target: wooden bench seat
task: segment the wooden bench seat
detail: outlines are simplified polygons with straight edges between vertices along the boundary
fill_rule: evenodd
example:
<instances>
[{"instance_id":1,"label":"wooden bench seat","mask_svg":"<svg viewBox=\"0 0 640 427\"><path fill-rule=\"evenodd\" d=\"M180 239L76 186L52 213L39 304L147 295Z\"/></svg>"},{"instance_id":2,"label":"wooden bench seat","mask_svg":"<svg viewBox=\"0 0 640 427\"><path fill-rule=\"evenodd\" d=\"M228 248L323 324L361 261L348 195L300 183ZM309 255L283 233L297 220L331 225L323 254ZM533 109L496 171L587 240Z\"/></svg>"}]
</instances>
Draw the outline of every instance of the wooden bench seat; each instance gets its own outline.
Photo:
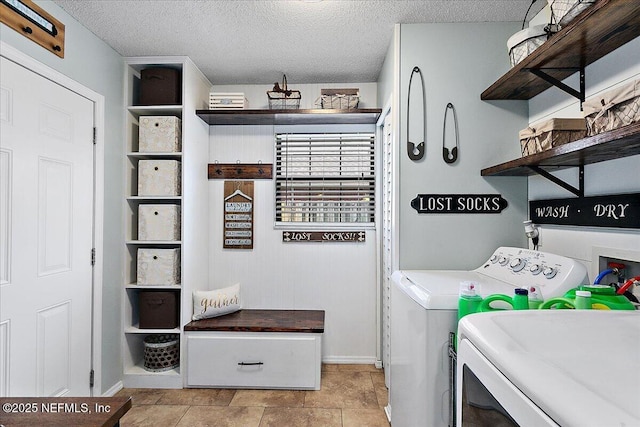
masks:
<instances>
[{"instance_id":1,"label":"wooden bench seat","mask_svg":"<svg viewBox=\"0 0 640 427\"><path fill-rule=\"evenodd\" d=\"M268 310L246 309L222 316L189 322L184 328L185 331L222 331L245 332L288 332L311 333L324 333L324 311L320 310Z\"/></svg>"},{"instance_id":2,"label":"wooden bench seat","mask_svg":"<svg viewBox=\"0 0 640 427\"><path fill-rule=\"evenodd\" d=\"M186 338L187 364L187 387L214 387L272 389L302 389L319 390L322 352L321 347L325 313L321 310L251 310L247 309L223 316L189 322L184 328Z\"/></svg>"}]
</instances>

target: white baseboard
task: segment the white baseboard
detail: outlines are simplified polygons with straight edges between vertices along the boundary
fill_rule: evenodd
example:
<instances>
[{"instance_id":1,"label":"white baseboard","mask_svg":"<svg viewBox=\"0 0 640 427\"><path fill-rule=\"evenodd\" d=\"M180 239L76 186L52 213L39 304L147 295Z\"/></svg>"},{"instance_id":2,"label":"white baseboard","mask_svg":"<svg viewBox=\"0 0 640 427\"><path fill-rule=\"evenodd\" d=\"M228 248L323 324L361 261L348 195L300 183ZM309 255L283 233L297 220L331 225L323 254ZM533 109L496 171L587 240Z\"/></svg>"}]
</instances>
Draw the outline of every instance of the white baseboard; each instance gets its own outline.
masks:
<instances>
[{"instance_id":1,"label":"white baseboard","mask_svg":"<svg viewBox=\"0 0 640 427\"><path fill-rule=\"evenodd\" d=\"M322 363L329 364L362 364L377 365L377 361L375 356L371 357L359 356L329 356L322 359Z\"/></svg>"},{"instance_id":2,"label":"white baseboard","mask_svg":"<svg viewBox=\"0 0 640 427\"><path fill-rule=\"evenodd\" d=\"M391 409L390 405L388 405L384 407L384 409L388 422L391 422Z\"/></svg>"},{"instance_id":3,"label":"white baseboard","mask_svg":"<svg viewBox=\"0 0 640 427\"><path fill-rule=\"evenodd\" d=\"M119 381L115 384L109 389L104 393L103 393L101 397L111 397L124 388L123 385L123 381Z\"/></svg>"}]
</instances>

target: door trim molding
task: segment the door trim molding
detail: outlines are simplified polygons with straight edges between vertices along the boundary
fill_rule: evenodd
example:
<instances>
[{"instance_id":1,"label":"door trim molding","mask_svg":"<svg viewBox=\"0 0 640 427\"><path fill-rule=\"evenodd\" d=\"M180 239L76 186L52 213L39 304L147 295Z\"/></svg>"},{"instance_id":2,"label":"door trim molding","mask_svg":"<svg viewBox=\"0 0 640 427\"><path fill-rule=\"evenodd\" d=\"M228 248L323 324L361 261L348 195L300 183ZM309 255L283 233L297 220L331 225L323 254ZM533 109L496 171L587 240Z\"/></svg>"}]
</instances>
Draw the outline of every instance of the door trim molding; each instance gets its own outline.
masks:
<instances>
[{"instance_id":1,"label":"door trim molding","mask_svg":"<svg viewBox=\"0 0 640 427\"><path fill-rule=\"evenodd\" d=\"M0 56L4 57L9 60L86 98L94 103L94 125L96 129L96 142L94 149L94 227L93 234L94 248L99 249L103 248L104 198L104 141L105 101L104 96L92 90L4 42L0 40ZM102 299L103 277L103 255L101 250L97 250L93 272L92 331L92 354L91 358L92 366L96 373L92 393L97 390L98 394L102 388L101 380L102 366Z\"/></svg>"}]
</instances>

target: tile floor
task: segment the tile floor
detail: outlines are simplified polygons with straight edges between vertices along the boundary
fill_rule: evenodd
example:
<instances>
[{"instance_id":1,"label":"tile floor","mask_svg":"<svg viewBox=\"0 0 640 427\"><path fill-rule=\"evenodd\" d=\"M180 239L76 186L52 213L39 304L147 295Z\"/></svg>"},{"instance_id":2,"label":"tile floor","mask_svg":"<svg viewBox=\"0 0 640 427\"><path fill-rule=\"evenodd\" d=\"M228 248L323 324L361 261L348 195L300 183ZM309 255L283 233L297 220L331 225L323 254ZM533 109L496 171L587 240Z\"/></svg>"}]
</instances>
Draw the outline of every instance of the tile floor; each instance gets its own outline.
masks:
<instances>
[{"instance_id":1,"label":"tile floor","mask_svg":"<svg viewBox=\"0 0 640 427\"><path fill-rule=\"evenodd\" d=\"M383 409L387 404L387 389L384 382L384 372L371 365L323 365L320 391L264 390L204 389L163 390L159 389L122 389L117 395L132 396L133 407L121 420L120 426L191 427L390 427Z\"/></svg>"}]
</instances>

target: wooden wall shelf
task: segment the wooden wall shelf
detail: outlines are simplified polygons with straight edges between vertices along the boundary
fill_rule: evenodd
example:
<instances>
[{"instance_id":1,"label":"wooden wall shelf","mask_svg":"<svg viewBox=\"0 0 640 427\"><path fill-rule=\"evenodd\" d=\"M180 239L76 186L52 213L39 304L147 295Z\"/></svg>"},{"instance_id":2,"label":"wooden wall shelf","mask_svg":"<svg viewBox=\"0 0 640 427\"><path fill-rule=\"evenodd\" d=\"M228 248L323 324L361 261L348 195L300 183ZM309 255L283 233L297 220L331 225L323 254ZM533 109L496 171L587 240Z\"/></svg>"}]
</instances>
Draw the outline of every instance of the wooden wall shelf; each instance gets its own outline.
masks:
<instances>
[{"instance_id":1,"label":"wooden wall shelf","mask_svg":"<svg viewBox=\"0 0 640 427\"><path fill-rule=\"evenodd\" d=\"M640 1L618 0L598 0L522 61L510 70L481 94L481 100L528 100L554 85L569 92L577 92L572 88L563 88L562 80L579 71L581 78L579 98L584 99L584 68L640 35ZM640 123L636 123L566 144L530 156L519 158L480 170L482 176L522 176L541 175L580 197L584 196L584 166L591 164L640 154ZM579 167L579 188L574 187L551 174L550 172L570 167Z\"/></svg>"},{"instance_id":2,"label":"wooden wall shelf","mask_svg":"<svg viewBox=\"0 0 640 427\"><path fill-rule=\"evenodd\" d=\"M537 174L531 167L542 167L556 170L585 165L640 154L640 121L621 128L582 139L531 155L486 168L481 171L481 176L529 176Z\"/></svg>"},{"instance_id":3,"label":"wooden wall shelf","mask_svg":"<svg viewBox=\"0 0 640 427\"><path fill-rule=\"evenodd\" d=\"M322 124L375 124L381 113L381 109L359 109L351 110L317 109L277 110L266 109L228 110L221 109L219 110L197 110L196 115L209 125L305 125Z\"/></svg>"},{"instance_id":4,"label":"wooden wall shelf","mask_svg":"<svg viewBox=\"0 0 640 427\"><path fill-rule=\"evenodd\" d=\"M545 73L559 80L564 79L580 70L640 35L640 0L600 0L584 11L559 32L554 35L522 61L512 68L498 80L481 94L481 100L498 100L503 99L528 100L552 86L552 84L527 71L531 69L543 69Z\"/></svg>"}]
</instances>

